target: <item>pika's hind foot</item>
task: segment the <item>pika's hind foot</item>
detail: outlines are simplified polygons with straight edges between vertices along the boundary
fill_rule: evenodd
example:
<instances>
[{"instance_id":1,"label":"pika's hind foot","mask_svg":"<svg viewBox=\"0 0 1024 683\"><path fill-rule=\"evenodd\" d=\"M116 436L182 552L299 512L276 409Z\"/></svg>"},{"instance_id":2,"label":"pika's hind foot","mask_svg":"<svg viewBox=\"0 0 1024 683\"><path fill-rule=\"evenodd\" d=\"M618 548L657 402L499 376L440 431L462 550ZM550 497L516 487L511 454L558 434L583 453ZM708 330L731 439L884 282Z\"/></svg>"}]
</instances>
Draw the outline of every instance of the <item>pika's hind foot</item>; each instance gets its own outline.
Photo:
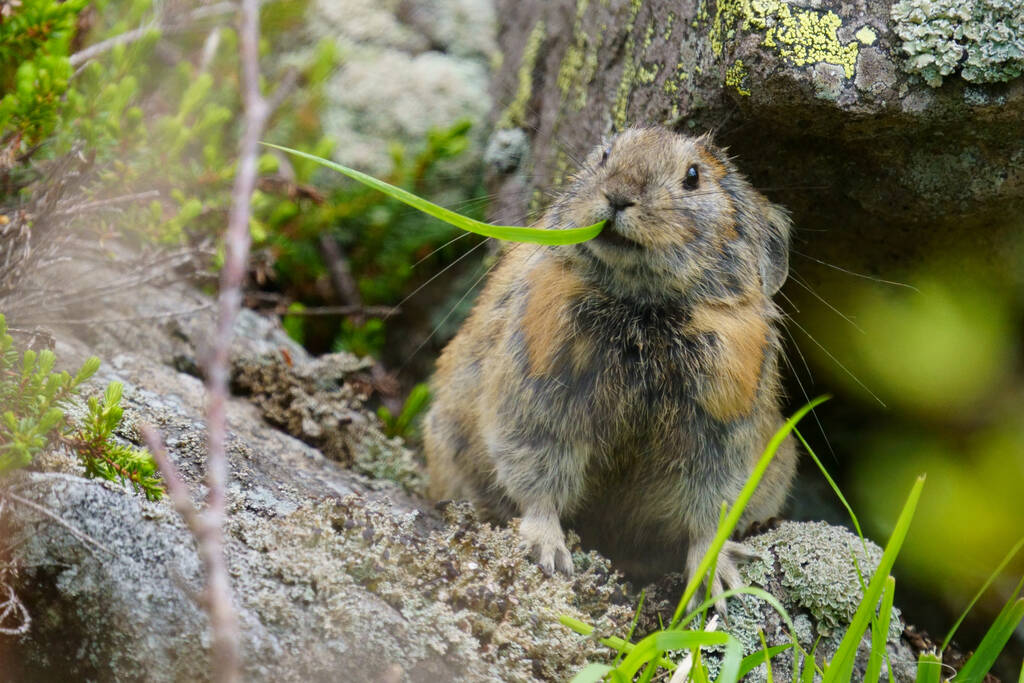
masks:
<instances>
[{"instance_id":1,"label":"pika's hind foot","mask_svg":"<svg viewBox=\"0 0 1024 683\"><path fill-rule=\"evenodd\" d=\"M762 554L739 542L726 541L717 559L714 575L711 582L711 596L715 597L727 589L739 588L747 585L740 575L738 566L755 559L764 559ZM686 566L688 581L697 571L700 563L710 544L709 542L692 544L688 552ZM691 599L688 609L693 612L704 600L705 591L700 589ZM715 610L727 621L728 613L725 599L721 599L714 603Z\"/></svg>"},{"instance_id":2,"label":"pika's hind foot","mask_svg":"<svg viewBox=\"0 0 1024 683\"><path fill-rule=\"evenodd\" d=\"M520 527L520 535L524 546L529 552L532 560L537 563L546 575L551 576L556 569L563 574L572 576L573 572L572 558L565 542L565 537L553 504L540 504L528 507L524 513Z\"/></svg>"}]
</instances>

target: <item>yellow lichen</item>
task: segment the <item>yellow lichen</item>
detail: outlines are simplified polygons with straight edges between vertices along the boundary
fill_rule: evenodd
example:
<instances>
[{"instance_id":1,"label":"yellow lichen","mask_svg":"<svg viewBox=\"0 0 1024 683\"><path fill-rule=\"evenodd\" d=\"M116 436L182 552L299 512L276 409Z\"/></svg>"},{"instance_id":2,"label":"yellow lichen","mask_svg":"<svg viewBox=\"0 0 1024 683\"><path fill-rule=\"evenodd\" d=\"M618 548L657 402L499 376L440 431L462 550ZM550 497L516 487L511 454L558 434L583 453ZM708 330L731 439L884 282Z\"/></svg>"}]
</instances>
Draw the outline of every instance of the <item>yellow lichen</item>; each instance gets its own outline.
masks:
<instances>
[{"instance_id":1,"label":"yellow lichen","mask_svg":"<svg viewBox=\"0 0 1024 683\"><path fill-rule=\"evenodd\" d=\"M877 35L873 29L866 24L855 33L855 38L865 45L871 45L877 40Z\"/></svg>"},{"instance_id":2,"label":"yellow lichen","mask_svg":"<svg viewBox=\"0 0 1024 683\"><path fill-rule=\"evenodd\" d=\"M612 114L615 128L620 130L626 127L627 117L628 100L637 76L637 69L635 53L636 45L633 33L636 18L642 5L642 0L631 0L630 14L625 29L627 39L624 48L625 57L623 71L617 91Z\"/></svg>"},{"instance_id":3,"label":"yellow lichen","mask_svg":"<svg viewBox=\"0 0 1024 683\"><path fill-rule=\"evenodd\" d=\"M796 66L820 63L828 63L842 67L847 78L853 78L859 47L856 41L843 45L836 34L843 22L835 12L796 8L781 0L719 0L709 32L709 36L714 54L721 56L726 41L733 39L736 29L763 33L762 45L774 49L776 53Z\"/></svg>"},{"instance_id":4,"label":"yellow lichen","mask_svg":"<svg viewBox=\"0 0 1024 683\"><path fill-rule=\"evenodd\" d=\"M576 112L586 107L587 97L587 85L592 81L597 70L598 54L602 44L604 32L599 33L596 40L592 40L583 30L583 18L589 6L589 0L578 0L573 32L573 40L567 49L560 66L557 82L563 100L568 100Z\"/></svg>"},{"instance_id":5,"label":"yellow lichen","mask_svg":"<svg viewBox=\"0 0 1024 683\"><path fill-rule=\"evenodd\" d=\"M546 36L546 24L541 20L536 23L527 40L517 74L518 82L516 93L514 99L501 116L497 128L511 128L525 125L526 115L526 110L532 95L533 72L541 46Z\"/></svg>"},{"instance_id":6,"label":"yellow lichen","mask_svg":"<svg viewBox=\"0 0 1024 683\"><path fill-rule=\"evenodd\" d=\"M748 97L751 93L747 86L748 71L741 60L737 60L727 69L725 80L726 85L735 87L738 93Z\"/></svg>"}]
</instances>

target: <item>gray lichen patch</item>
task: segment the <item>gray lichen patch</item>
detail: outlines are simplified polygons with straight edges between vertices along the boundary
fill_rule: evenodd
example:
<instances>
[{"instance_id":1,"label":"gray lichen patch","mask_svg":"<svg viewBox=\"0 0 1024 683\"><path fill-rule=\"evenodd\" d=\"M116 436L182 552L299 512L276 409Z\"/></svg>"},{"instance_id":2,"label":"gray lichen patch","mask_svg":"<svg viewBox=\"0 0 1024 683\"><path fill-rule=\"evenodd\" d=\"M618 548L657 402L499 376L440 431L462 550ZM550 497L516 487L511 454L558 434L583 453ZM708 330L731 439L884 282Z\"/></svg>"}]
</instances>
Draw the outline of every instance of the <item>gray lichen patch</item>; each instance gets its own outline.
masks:
<instances>
[{"instance_id":1,"label":"gray lichen patch","mask_svg":"<svg viewBox=\"0 0 1024 683\"><path fill-rule=\"evenodd\" d=\"M256 406L266 421L322 451L326 456L374 478L393 480L410 492L423 493L425 482L423 468L399 438L389 439L383 434L376 418L365 406L370 387L369 369L373 362L344 353L331 354L308 360L293 357L290 363L279 352L237 354L232 360L232 385Z\"/></svg>"},{"instance_id":2,"label":"gray lichen patch","mask_svg":"<svg viewBox=\"0 0 1024 683\"><path fill-rule=\"evenodd\" d=\"M822 523L785 522L763 534L746 539L744 543L765 556L740 567L744 581L766 590L778 599L794 624L795 634L791 634L783 617L766 602L752 595L742 595L729 599L727 631L741 642L745 656L762 649L761 633L769 646L790 644L794 635L806 653L813 650L818 661L826 661L834 655L862 598L863 593L857 568L867 583L877 568L883 551L869 540L863 545L858 537L841 528ZM661 621L669 620L684 586L678 574L647 589L648 601L641 618L640 629L652 630ZM899 610L894 609L887 646L896 681L914 681L914 656L900 637L903 629ZM774 680L791 680L792 653L788 651L772 660ZM870 644L864 639L858 653L853 680L862 680ZM763 665L752 671L746 681L765 681L767 673ZM716 674L713 656L706 660Z\"/></svg>"},{"instance_id":3,"label":"gray lichen patch","mask_svg":"<svg viewBox=\"0 0 1024 683\"><path fill-rule=\"evenodd\" d=\"M282 578L296 596L309 595L310 609L321 612L325 623L339 614L335 604L354 592L371 592L419 632L408 641L407 663L435 658L471 663L459 680L566 680L589 660L605 660L611 651L568 630L557 621L562 614L595 624L601 633L623 632L631 616L620 585L606 560L592 553L579 558L578 567L586 567L572 578L543 576L522 551L515 528L495 528L476 519L467 503L447 505L444 525L414 510L399 514L387 503L355 495L336 502L327 502L302 510L275 525L262 527L248 542L268 551L268 571ZM364 646L373 649L377 644L368 641Z\"/></svg>"},{"instance_id":4,"label":"gray lichen patch","mask_svg":"<svg viewBox=\"0 0 1024 683\"><path fill-rule=\"evenodd\" d=\"M1024 13L1018 0L902 0L891 7L896 32L902 40L902 50L908 56L903 67L908 73L917 74L930 86L939 87L944 77L958 72L967 81L981 83L1008 81L1024 73Z\"/></svg>"}]
</instances>

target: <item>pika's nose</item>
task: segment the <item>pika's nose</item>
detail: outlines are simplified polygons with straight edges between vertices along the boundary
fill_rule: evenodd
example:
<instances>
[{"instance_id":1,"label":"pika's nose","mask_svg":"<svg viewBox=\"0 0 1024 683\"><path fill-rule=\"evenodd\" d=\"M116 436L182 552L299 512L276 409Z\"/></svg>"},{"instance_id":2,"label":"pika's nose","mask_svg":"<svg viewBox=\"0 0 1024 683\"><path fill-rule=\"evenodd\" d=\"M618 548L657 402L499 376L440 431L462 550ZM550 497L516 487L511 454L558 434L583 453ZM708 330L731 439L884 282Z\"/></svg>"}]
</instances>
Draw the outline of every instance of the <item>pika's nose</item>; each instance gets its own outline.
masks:
<instances>
[{"instance_id":1,"label":"pika's nose","mask_svg":"<svg viewBox=\"0 0 1024 683\"><path fill-rule=\"evenodd\" d=\"M614 212L618 212L635 205L635 201L631 200L621 193L613 192L605 192L606 199Z\"/></svg>"}]
</instances>

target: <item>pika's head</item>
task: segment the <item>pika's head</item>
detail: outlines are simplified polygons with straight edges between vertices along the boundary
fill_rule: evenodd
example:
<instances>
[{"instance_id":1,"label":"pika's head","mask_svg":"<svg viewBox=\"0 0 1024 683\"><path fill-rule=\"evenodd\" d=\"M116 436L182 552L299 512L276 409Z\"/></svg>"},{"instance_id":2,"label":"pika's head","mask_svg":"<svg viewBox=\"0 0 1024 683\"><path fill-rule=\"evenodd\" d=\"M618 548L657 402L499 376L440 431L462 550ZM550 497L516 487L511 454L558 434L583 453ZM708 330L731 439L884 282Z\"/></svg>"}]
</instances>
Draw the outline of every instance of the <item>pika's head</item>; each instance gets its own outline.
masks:
<instances>
[{"instance_id":1,"label":"pika's head","mask_svg":"<svg viewBox=\"0 0 1024 683\"><path fill-rule=\"evenodd\" d=\"M707 136L690 138L659 127L628 129L591 151L568 189L551 208L552 227L589 225L602 220L608 221L598 238L569 248L569 257L616 291L645 298L662 295L728 300L760 293L771 297L787 278L790 222L786 213L757 192Z\"/></svg>"}]
</instances>

